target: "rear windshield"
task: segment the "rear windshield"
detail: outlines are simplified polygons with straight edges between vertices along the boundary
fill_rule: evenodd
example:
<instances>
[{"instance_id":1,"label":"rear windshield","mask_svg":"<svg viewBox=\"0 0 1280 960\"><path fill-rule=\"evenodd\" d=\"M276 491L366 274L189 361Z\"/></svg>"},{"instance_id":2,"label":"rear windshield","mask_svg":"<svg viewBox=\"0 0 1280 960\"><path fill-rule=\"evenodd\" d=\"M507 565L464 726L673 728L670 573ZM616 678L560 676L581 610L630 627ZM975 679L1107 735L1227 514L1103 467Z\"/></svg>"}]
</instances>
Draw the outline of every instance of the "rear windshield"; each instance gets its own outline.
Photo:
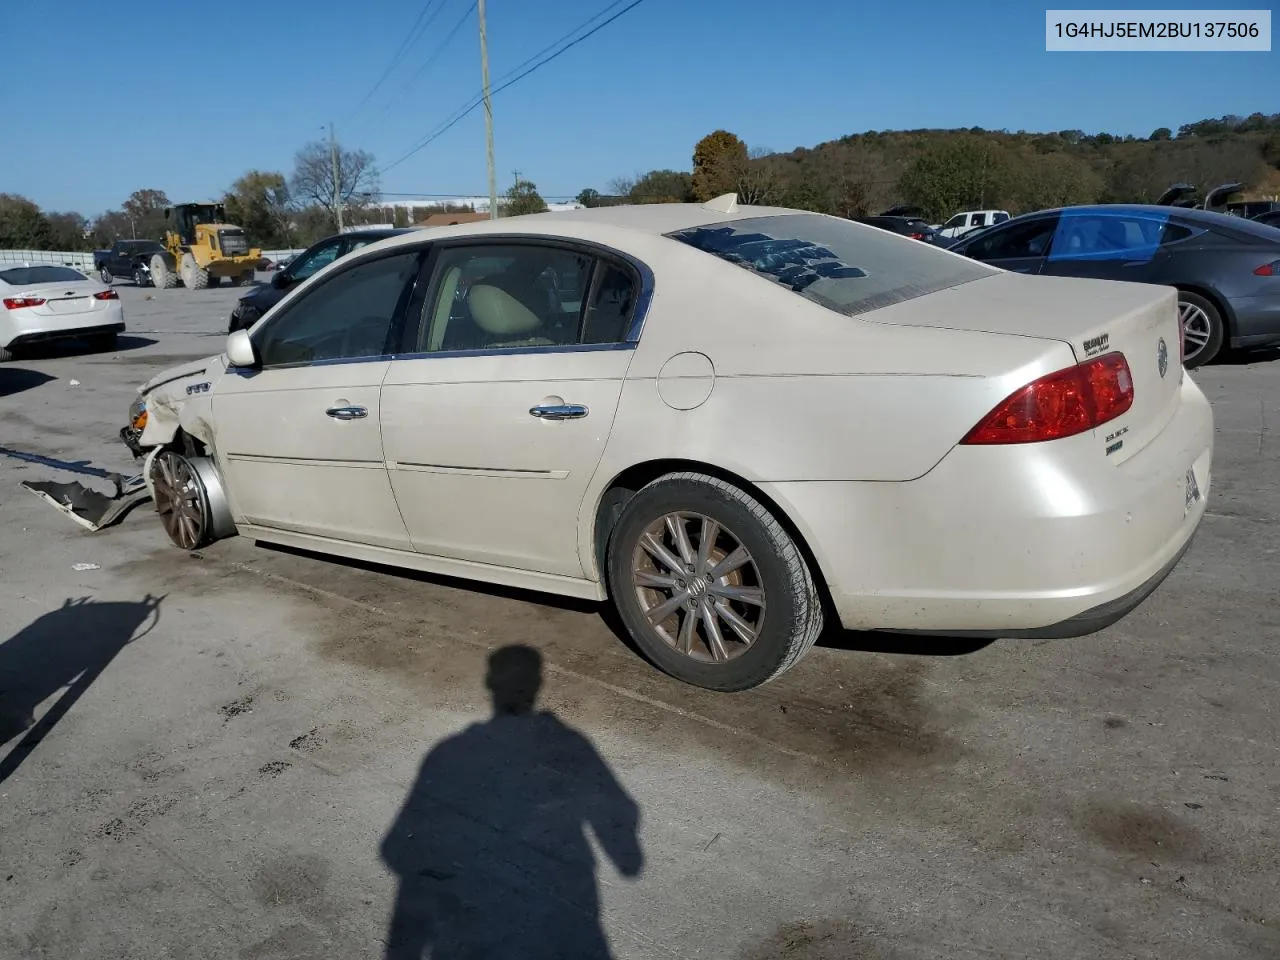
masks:
<instances>
[{"instance_id":1,"label":"rear windshield","mask_svg":"<svg viewBox=\"0 0 1280 960\"><path fill-rule=\"evenodd\" d=\"M953 255L935 246L842 219L814 214L786 214L732 221L678 231L668 236L740 266L821 305L850 317L993 275L996 271L989 266Z\"/></svg>"},{"instance_id":2,"label":"rear windshield","mask_svg":"<svg viewBox=\"0 0 1280 960\"><path fill-rule=\"evenodd\" d=\"M0 269L0 280L12 285L21 286L42 283L54 283L85 280L86 276L78 271L66 267L50 265L35 266Z\"/></svg>"}]
</instances>

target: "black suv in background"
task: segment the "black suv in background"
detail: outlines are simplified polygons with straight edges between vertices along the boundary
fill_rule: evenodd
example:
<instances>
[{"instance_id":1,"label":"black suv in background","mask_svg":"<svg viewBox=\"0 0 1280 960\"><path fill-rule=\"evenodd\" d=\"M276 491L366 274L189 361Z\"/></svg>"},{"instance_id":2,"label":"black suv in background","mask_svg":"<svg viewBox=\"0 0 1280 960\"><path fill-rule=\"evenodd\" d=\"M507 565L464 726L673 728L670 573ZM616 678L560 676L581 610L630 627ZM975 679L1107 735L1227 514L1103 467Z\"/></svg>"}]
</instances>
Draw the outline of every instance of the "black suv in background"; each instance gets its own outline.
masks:
<instances>
[{"instance_id":1,"label":"black suv in background","mask_svg":"<svg viewBox=\"0 0 1280 960\"><path fill-rule=\"evenodd\" d=\"M856 218L855 222L862 223L928 243L947 247L952 242L952 238L945 238L926 221L919 216L914 208L900 205L885 211L880 215Z\"/></svg>"},{"instance_id":2,"label":"black suv in background","mask_svg":"<svg viewBox=\"0 0 1280 960\"><path fill-rule=\"evenodd\" d=\"M269 284L258 287L239 300L231 315L228 332L249 328L269 309L282 299L288 291L332 262L367 244L389 237L410 232L418 228L372 228L355 230L326 238L316 243L292 259L284 269L274 272Z\"/></svg>"}]
</instances>

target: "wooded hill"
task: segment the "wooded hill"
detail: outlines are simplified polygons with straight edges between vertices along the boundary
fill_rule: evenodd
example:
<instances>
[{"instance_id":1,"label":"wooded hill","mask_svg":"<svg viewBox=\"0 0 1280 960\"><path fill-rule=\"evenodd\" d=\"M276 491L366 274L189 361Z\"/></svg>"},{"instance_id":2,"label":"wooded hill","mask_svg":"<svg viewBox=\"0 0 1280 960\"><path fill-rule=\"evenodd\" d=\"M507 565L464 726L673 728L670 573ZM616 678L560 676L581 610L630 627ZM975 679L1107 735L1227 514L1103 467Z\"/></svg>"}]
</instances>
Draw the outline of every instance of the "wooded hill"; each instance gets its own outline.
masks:
<instances>
[{"instance_id":1,"label":"wooded hill","mask_svg":"<svg viewBox=\"0 0 1280 960\"><path fill-rule=\"evenodd\" d=\"M875 214L901 202L917 207L935 223L963 209L1000 208L1015 213L1061 205L1100 202L1152 202L1174 182L1189 182L1204 191L1231 180L1247 183L1249 198L1280 195L1280 114L1229 116L1184 125L1177 132L1161 127L1145 139L1071 130L1047 133L992 131L977 128L953 130L872 131L785 153L749 149L739 137L719 130L698 142L691 172L654 171L630 180L615 181L615 191L633 202L706 198L733 188L744 202L771 203L851 217Z\"/></svg>"}]
</instances>

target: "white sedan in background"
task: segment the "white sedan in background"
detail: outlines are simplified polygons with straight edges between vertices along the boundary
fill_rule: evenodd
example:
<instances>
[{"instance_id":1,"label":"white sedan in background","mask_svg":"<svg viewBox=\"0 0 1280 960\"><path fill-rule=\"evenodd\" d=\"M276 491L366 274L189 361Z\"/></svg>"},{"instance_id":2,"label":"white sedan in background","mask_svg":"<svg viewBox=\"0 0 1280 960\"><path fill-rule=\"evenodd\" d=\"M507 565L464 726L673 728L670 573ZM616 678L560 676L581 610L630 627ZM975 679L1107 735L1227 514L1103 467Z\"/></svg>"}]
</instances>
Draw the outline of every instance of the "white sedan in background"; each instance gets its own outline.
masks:
<instances>
[{"instance_id":1,"label":"white sedan in background","mask_svg":"<svg viewBox=\"0 0 1280 960\"><path fill-rule=\"evenodd\" d=\"M10 360L22 348L52 341L71 339L83 340L96 350L114 350L118 333L125 329L122 306L117 293L109 286L74 269L58 265L0 265L0 361Z\"/></svg>"},{"instance_id":2,"label":"white sedan in background","mask_svg":"<svg viewBox=\"0 0 1280 960\"><path fill-rule=\"evenodd\" d=\"M1209 403L1180 363L1176 291L1144 284L1020 276L850 220L787 209L738 206L731 195L708 203L599 208L452 226L380 241L334 263L303 283L216 356L165 372L144 387L121 437L140 456L168 536L188 551L236 531L262 541L473 580L611 602L640 648L665 672L711 690L743 690L771 680L801 659L827 623L853 629L1008 637L1070 637L1102 629L1138 606L1182 556L1206 508L1213 432Z\"/></svg>"}]
</instances>

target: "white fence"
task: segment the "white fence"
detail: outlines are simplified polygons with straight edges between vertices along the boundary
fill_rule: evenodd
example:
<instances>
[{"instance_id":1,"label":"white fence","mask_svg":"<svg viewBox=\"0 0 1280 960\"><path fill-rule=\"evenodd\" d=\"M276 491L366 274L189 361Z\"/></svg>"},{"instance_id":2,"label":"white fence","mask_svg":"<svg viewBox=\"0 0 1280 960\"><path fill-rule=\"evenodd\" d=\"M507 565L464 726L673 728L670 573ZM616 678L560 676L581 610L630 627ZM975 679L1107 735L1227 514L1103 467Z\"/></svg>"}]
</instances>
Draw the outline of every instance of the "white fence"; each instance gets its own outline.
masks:
<instances>
[{"instance_id":1,"label":"white fence","mask_svg":"<svg viewBox=\"0 0 1280 960\"><path fill-rule=\"evenodd\" d=\"M82 252L0 249L0 264L44 264L63 265L88 273L95 272L93 252ZM303 248L296 249L262 250L262 256L274 262L298 254Z\"/></svg>"}]
</instances>

